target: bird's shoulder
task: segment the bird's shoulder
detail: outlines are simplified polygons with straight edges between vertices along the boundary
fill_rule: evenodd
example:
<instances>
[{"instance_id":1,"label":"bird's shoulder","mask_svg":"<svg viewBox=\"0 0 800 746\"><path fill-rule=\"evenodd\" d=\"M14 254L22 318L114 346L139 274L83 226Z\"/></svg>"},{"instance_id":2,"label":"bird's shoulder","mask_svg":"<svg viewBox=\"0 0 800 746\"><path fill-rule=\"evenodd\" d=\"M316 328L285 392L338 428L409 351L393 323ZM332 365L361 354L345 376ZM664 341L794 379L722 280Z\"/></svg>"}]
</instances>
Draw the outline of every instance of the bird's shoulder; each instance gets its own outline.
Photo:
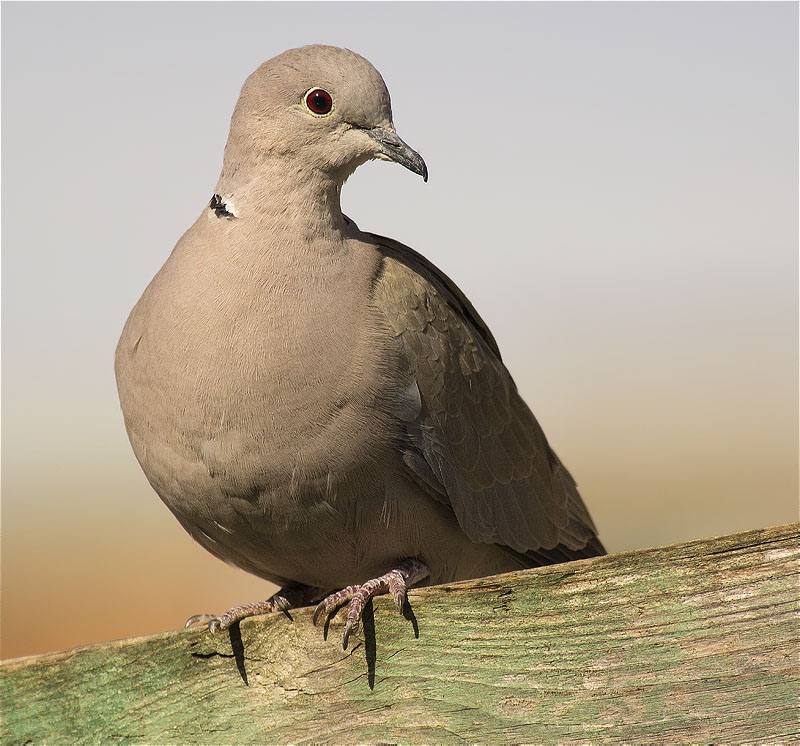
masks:
<instances>
[{"instance_id":1,"label":"bird's shoulder","mask_svg":"<svg viewBox=\"0 0 800 746\"><path fill-rule=\"evenodd\" d=\"M366 233L368 240L376 247L382 258L376 286L390 316L402 315L404 323L413 323L422 326L438 321L440 326L447 324L450 331L456 321L484 344L488 352L500 362L501 356L497 343L487 325L466 296L451 278L424 256L413 249L397 241L377 234Z\"/></svg>"}]
</instances>

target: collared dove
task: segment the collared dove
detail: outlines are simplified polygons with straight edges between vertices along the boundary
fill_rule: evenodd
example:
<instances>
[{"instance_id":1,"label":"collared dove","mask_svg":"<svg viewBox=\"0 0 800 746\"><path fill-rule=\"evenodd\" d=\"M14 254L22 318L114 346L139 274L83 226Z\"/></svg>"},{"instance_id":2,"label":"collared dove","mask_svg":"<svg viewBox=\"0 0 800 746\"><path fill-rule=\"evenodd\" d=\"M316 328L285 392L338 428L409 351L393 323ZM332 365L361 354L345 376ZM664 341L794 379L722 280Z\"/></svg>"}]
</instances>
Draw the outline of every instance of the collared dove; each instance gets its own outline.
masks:
<instances>
[{"instance_id":1,"label":"collared dove","mask_svg":"<svg viewBox=\"0 0 800 746\"><path fill-rule=\"evenodd\" d=\"M213 630L226 628L243 617L321 600L314 622L349 603L344 647L371 596L390 592L401 609L411 584L436 584L603 554L594 525L572 479L551 448L503 364L494 337L466 297L446 275L415 251L393 240L361 231L340 209L340 188L357 166L371 159L393 160L427 179L425 161L396 134L385 81L369 61L347 49L315 45L287 51L261 65L245 82L233 115L220 178L211 202L177 244L130 314L116 350L116 377L126 428L135 454L153 488L193 538L218 558L282 586L268 601L233 608L219 617L203 616Z\"/></svg>"}]
</instances>

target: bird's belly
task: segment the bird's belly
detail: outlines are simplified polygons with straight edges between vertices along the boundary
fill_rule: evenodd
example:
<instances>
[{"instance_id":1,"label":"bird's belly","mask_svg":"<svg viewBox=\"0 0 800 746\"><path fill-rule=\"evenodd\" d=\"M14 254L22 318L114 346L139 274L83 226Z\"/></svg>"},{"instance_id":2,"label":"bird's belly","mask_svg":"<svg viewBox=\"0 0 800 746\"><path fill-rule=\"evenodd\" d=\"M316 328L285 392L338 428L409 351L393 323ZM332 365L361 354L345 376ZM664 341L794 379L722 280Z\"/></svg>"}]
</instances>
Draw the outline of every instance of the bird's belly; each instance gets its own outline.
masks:
<instances>
[{"instance_id":1,"label":"bird's belly","mask_svg":"<svg viewBox=\"0 0 800 746\"><path fill-rule=\"evenodd\" d=\"M173 511L190 534L215 556L246 571L281 585L298 583L331 591L381 575L411 556L421 560L431 569L425 584L448 582L518 569L520 565L495 545L474 543L462 532L453 513L399 473L391 474L392 465L387 463L383 473L361 474L331 486L327 479L322 482L298 484L294 492L284 489L247 500L240 498L211 500L205 513L194 510L188 516L173 507Z\"/></svg>"},{"instance_id":2,"label":"bird's belly","mask_svg":"<svg viewBox=\"0 0 800 746\"><path fill-rule=\"evenodd\" d=\"M222 560L277 583L294 582L329 588L352 583L363 574L366 580L373 568L384 567L387 559L404 556L404 544L394 525L387 532L385 522L387 473L399 469L393 449L362 424L358 428L344 414L323 426L301 425L294 416L291 430L228 427L223 430L197 426L192 435L172 442L153 433L141 439L130 433L134 449L152 486L185 528L203 546ZM368 537L383 536L378 544Z\"/></svg>"},{"instance_id":3,"label":"bird's belly","mask_svg":"<svg viewBox=\"0 0 800 746\"><path fill-rule=\"evenodd\" d=\"M232 376L223 376L228 386L164 387L171 377L160 375L161 388L155 393L144 385L131 395L142 398L135 408L138 415L127 422L133 449L154 489L186 526L206 513L222 515L222 522L237 523L229 529L241 531L236 516L244 516L248 522L272 523L275 532L295 536L316 520L336 521L339 513L329 510L342 489L353 494L355 482L367 483L378 478L394 455L393 441L398 425L375 400L366 402L354 383L342 382L337 389L339 398L331 400L325 381L302 381L306 393L299 399L267 379L232 382ZM269 540L269 528L261 528L262 542Z\"/></svg>"}]
</instances>

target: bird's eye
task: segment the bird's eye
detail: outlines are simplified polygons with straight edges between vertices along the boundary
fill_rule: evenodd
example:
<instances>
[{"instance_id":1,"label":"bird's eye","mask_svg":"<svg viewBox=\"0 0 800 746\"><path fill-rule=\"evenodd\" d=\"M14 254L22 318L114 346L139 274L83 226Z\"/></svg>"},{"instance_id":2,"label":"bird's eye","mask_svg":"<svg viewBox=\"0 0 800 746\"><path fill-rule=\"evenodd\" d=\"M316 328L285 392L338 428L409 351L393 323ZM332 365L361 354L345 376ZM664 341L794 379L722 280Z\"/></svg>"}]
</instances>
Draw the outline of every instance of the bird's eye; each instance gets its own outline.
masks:
<instances>
[{"instance_id":1,"label":"bird's eye","mask_svg":"<svg viewBox=\"0 0 800 746\"><path fill-rule=\"evenodd\" d=\"M305 95L305 103L308 109L315 115L322 116L329 114L331 112L333 105L332 97L328 92L320 88L313 88Z\"/></svg>"}]
</instances>

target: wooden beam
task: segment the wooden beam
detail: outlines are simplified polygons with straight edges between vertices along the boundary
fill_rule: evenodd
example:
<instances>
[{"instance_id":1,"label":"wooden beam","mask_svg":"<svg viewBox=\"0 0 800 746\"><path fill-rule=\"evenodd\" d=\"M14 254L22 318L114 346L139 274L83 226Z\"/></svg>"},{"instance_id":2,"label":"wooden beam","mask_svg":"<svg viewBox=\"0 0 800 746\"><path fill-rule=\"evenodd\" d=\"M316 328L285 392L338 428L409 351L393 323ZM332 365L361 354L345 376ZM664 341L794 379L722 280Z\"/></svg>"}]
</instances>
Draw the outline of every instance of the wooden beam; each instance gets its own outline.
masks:
<instances>
[{"instance_id":1,"label":"wooden beam","mask_svg":"<svg viewBox=\"0 0 800 746\"><path fill-rule=\"evenodd\" d=\"M798 599L799 524L668 546L414 591L404 619L387 599L378 599L351 651L340 648L341 620L332 621L326 641L306 609L249 620L229 633L212 636L204 629L172 632L4 662L2 666L2 744L133 742L202 744L311 742L492 743L784 743L798 739L799 646Z\"/></svg>"}]
</instances>

